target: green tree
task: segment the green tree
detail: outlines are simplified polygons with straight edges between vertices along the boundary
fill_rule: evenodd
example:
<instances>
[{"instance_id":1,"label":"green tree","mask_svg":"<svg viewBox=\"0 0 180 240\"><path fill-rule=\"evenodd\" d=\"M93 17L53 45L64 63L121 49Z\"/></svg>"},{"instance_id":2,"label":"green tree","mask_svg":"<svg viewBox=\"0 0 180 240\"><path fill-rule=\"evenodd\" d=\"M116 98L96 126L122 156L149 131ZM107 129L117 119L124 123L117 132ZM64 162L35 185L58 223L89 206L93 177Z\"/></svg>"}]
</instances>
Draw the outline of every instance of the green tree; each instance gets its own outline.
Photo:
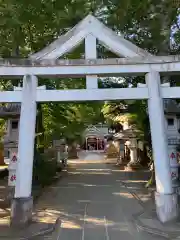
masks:
<instances>
[{"instance_id":1,"label":"green tree","mask_svg":"<svg viewBox=\"0 0 180 240\"><path fill-rule=\"evenodd\" d=\"M47 0L41 0L37 1L33 0L0 0L0 53L1 57L27 57L34 52L38 51L58 37L59 34L64 34L90 12L91 12L118 33L122 32L126 38L143 48L154 54L164 55L172 53L174 54L179 53L179 41L180 37L179 24L179 7L172 5L172 0L165 0L158 2L154 0L124 0L120 1L116 0L79 0L75 1L71 0L63 1L55 0L51 1ZM62 104L50 103L48 104L38 105L38 111L37 144L40 146L49 141L55 133L59 135L68 136L72 134L76 136L81 133L88 123L96 122L100 119L95 117L99 114L100 118L99 109L101 109L101 104L93 103L89 105L83 105L71 103ZM85 84L85 80L59 79L55 81L52 79L41 79L39 84L45 84L47 88L56 89L84 88ZM129 111L133 115L133 119L140 129L146 127L145 120L147 116L144 109L146 105L143 101L132 104L128 104ZM143 82L144 78L134 77L126 77L120 87L126 87L130 84L136 86L138 82ZM106 79L98 82L100 87L119 87L118 82L111 79ZM17 80L6 80L2 79L0 87L4 89L12 89L12 85L17 85ZM98 56L105 58L115 56L99 44L98 47ZM82 56L83 50L83 44L73 52L63 57L76 58ZM173 80L173 84L177 84L177 78ZM119 106L119 101L115 105Z\"/></svg>"}]
</instances>

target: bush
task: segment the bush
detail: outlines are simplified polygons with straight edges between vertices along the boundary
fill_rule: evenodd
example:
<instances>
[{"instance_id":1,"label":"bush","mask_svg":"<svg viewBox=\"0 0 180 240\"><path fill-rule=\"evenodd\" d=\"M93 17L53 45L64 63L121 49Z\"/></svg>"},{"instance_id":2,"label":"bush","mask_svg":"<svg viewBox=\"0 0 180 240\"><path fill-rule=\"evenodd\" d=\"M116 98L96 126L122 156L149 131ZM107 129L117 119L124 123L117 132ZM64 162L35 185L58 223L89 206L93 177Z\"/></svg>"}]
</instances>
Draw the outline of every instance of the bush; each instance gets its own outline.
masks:
<instances>
[{"instance_id":1,"label":"bush","mask_svg":"<svg viewBox=\"0 0 180 240\"><path fill-rule=\"evenodd\" d=\"M57 170L57 165L56 158L51 158L46 154L38 153L38 151L35 155L33 170L33 185L39 185L43 187L49 184L51 184L56 174Z\"/></svg>"}]
</instances>

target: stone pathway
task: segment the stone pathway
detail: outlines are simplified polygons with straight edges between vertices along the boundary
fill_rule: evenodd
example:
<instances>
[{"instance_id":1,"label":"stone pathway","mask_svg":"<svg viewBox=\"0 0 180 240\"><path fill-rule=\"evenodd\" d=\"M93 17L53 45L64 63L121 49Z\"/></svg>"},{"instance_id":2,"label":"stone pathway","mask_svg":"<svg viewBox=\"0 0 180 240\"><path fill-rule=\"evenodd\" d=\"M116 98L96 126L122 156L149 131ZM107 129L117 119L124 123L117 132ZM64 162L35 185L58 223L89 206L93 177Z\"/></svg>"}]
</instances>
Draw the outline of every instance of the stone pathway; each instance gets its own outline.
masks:
<instances>
[{"instance_id":1,"label":"stone pathway","mask_svg":"<svg viewBox=\"0 0 180 240\"><path fill-rule=\"evenodd\" d=\"M114 166L103 163L103 158L102 154L93 153L90 155L84 154L79 161L71 161L69 169L64 178L59 181L56 185L49 188L39 200L36 206L38 220L44 222L49 223L54 222L59 216L62 221L60 231L56 235L51 235L37 239L85 240L117 240L121 239L128 240L134 239L141 240L159 240L162 238L138 230L133 222L133 215L143 210L139 200L133 196L122 182L131 183L131 189L135 188L138 190L138 181L123 178L119 171ZM146 195L142 193L142 197L146 200ZM139 184L144 184L141 180ZM139 194L141 191L139 187Z\"/></svg>"}]
</instances>

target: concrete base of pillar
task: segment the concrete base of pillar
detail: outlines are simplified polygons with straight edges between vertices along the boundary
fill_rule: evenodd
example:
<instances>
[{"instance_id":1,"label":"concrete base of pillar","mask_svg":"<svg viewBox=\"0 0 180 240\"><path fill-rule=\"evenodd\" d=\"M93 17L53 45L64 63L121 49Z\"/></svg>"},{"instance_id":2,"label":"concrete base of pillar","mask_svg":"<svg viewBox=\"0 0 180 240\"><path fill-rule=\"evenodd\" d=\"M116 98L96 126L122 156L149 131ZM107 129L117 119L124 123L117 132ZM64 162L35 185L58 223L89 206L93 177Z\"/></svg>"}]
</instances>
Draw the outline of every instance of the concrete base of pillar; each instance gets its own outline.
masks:
<instances>
[{"instance_id":1,"label":"concrete base of pillar","mask_svg":"<svg viewBox=\"0 0 180 240\"><path fill-rule=\"evenodd\" d=\"M170 194L162 194L155 192L155 196L156 210L157 215L159 219L162 223L164 223L172 221L177 220L177 219L179 215L178 200L178 196L176 193Z\"/></svg>"},{"instance_id":2,"label":"concrete base of pillar","mask_svg":"<svg viewBox=\"0 0 180 240\"><path fill-rule=\"evenodd\" d=\"M118 158L116 165L116 167L117 165L120 170L124 170L128 163L127 161L121 160L120 159L120 162Z\"/></svg>"},{"instance_id":3,"label":"concrete base of pillar","mask_svg":"<svg viewBox=\"0 0 180 240\"><path fill-rule=\"evenodd\" d=\"M33 198L31 197L27 198L15 198L12 200L11 209L11 219L10 224L13 228L14 227L20 228L26 226L30 221L31 223L32 218L33 204Z\"/></svg>"}]
</instances>

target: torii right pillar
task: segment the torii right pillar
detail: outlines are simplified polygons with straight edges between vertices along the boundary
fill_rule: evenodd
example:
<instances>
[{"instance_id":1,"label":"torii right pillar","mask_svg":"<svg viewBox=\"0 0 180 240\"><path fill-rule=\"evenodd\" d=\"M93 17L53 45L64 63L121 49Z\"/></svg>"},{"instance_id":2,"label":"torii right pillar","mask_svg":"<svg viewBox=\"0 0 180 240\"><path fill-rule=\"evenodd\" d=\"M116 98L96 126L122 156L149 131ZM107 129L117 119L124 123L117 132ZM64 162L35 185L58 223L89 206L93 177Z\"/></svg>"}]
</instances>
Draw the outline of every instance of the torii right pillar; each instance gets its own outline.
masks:
<instances>
[{"instance_id":1,"label":"torii right pillar","mask_svg":"<svg viewBox=\"0 0 180 240\"><path fill-rule=\"evenodd\" d=\"M151 133L153 152L154 163L155 167L156 189L155 195L156 209L157 215L160 221L163 223L177 219L179 210L178 207L178 198L177 194L173 192L171 177L170 163L168 155L168 147L165 126L164 110L163 105L163 100L161 96L161 90L160 73L152 71L146 74L146 83L148 87L149 96L148 103L149 118L150 122Z\"/></svg>"}]
</instances>

